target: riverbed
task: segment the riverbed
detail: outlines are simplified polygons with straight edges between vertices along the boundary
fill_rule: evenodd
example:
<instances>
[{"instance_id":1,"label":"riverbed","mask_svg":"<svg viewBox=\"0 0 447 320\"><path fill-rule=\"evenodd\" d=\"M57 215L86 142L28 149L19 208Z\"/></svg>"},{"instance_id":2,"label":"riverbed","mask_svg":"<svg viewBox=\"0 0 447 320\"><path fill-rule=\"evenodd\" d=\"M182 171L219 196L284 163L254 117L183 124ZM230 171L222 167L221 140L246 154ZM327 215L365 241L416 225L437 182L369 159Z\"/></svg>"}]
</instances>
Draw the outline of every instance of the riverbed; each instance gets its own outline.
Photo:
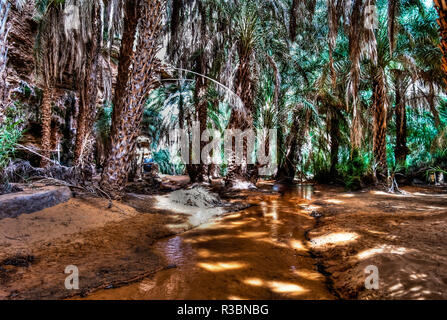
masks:
<instances>
[{"instance_id":1,"label":"riverbed","mask_svg":"<svg viewBox=\"0 0 447 320\"><path fill-rule=\"evenodd\" d=\"M127 203L116 203L109 209L105 200L77 198L45 210L13 219L0 219L0 299L61 299L65 298L98 299L447 299L447 189L440 187L404 187L402 193L389 193L375 189L352 192L336 186L312 185L286 186L263 182L258 189L234 192L220 192L223 200L234 204L236 212L219 213L209 220L195 219L193 210L185 214L169 211L164 199L147 201L139 197ZM79 266L80 290L69 291L63 286L67 275L63 272L68 265ZM378 287L371 289L366 283L371 266L376 267ZM235 207L242 204L250 207L240 210Z\"/></svg>"},{"instance_id":2,"label":"riverbed","mask_svg":"<svg viewBox=\"0 0 447 320\"><path fill-rule=\"evenodd\" d=\"M314 226L315 220L304 208L312 197L312 185L291 187L279 195L253 196L247 200L256 205L245 210L230 214L217 220L185 233L159 242L155 245L156 253L164 257L170 267L140 282L121 288L101 291L91 295L88 299L288 299L333 299L334 295L327 289L325 277L318 271L305 238L306 231Z\"/></svg>"}]
</instances>

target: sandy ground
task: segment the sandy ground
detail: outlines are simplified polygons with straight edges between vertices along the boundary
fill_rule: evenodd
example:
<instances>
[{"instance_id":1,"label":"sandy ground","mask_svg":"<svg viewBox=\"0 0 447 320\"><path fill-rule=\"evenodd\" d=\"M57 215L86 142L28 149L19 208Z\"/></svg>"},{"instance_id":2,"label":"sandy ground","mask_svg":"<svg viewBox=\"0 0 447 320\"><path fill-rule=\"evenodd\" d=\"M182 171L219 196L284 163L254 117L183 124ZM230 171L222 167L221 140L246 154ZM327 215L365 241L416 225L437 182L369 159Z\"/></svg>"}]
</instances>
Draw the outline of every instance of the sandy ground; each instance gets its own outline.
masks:
<instances>
[{"instance_id":1,"label":"sandy ground","mask_svg":"<svg viewBox=\"0 0 447 320\"><path fill-rule=\"evenodd\" d=\"M406 195L390 194L378 191L348 192L341 188L317 186L314 194L309 188L303 187L291 193L286 192L281 196L264 195L252 192L247 194L247 199L259 205L222 218L199 228L156 243L156 252L176 268L161 271L137 283L111 290L102 290L91 295L87 299L339 299L447 299L447 245L447 195L445 189L427 188L405 188ZM378 270L379 290L367 290L364 283L370 273L365 273L365 267L375 265ZM283 191L281 185L276 190Z\"/></svg>"},{"instance_id":2,"label":"sandy ground","mask_svg":"<svg viewBox=\"0 0 447 320\"><path fill-rule=\"evenodd\" d=\"M0 219L0 299L44 299L65 298L78 294L84 295L95 289L117 286L140 279L167 266L153 250L152 246L156 240L194 228L207 220L226 211L218 208L202 208L183 212L177 209L185 207L180 203L176 202L169 203L169 195L150 196L132 195L126 204L115 202L109 210L107 200L88 198L74 198L67 202L41 211L11 219ZM81 290L67 291L64 284L66 276L65 267L73 264L79 267ZM201 213L199 220L196 213Z\"/></svg>"},{"instance_id":3,"label":"sandy ground","mask_svg":"<svg viewBox=\"0 0 447 320\"><path fill-rule=\"evenodd\" d=\"M405 194L390 194L378 191L347 192L342 188L317 186L313 194L311 187L298 187L291 192L281 186L273 186L274 192L244 191L225 193L226 197L256 206L224 216L219 208L203 212L203 208L187 210L176 202L178 195L149 196L131 195L122 203L116 203L109 209L106 200L76 198L52 208L13 219L0 219L0 299L33 299L66 298L78 295L93 299L391 299L447 299L447 190L440 188L404 188ZM81 291L67 291L63 285L67 275L63 272L68 265L79 266ZM365 267L375 265L379 272L379 290L365 289Z\"/></svg>"},{"instance_id":4,"label":"sandy ground","mask_svg":"<svg viewBox=\"0 0 447 320\"><path fill-rule=\"evenodd\" d=\"M193 230L159 242L155 246L155 252L173 267L159 272L139 282L119 288L99 291L86 298L90 299L241 299L335 299L327 287L324 276L318 270L306 244L305 236L306 230L313 227L315 223L314 219L305 213L301 214L297 209L297 205L306 203L301 194L295 192L283 195L268 193L239 191L231 196L246 197L245 201L251 202L256 205L242 211L227 215ZM306 188L303 193L310 193L310 189Z\"/></svg>"},{"instance_id":5,"label":"sandy ground","mask_svg":"<svg viewBox=\"0 0 447 320\"><path fill-rule=\"evenodd\" d=\"M318 256L318 260L329 274L334 288L341 298L362 299L447 299L447 188L420 188L412 187L404 188L405 194L390 194L379 191L367 191L351 193L343 192L337 188L318 187L314 199L306 210L313 211L318 221L317 226L308 235L313 252ZM364 271L367 266L376 266L379 274L379 290L369 290L365 289L365 280L369 274Z\"/></svg>"}]
</instances>

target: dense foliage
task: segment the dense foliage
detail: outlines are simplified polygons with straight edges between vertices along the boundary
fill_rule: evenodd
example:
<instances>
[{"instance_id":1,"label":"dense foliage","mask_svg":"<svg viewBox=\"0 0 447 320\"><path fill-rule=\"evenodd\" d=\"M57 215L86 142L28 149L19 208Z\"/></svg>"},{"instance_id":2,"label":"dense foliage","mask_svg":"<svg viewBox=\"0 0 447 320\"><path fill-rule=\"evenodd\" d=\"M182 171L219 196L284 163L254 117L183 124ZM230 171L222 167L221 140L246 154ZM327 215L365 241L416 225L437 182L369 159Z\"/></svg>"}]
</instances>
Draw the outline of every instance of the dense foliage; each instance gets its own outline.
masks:
<instances>
[{"instance_id":1,"label":"dense foliage","mask_svg":"<svg viewBox=\"0 0 447 320\"><path fill-rule=\"evenodd\" d=\"M134 0L130 2L98 0L87 2L71 0L61 1L40 1L35 2L39 32L36 45L38 72L43 76L42 123L42 146L49 139L51 126L51 101L54 89L63 75L70 71L77 80L81 106L76 141L75 164L83 166L93 158L87 155L102 150L110 154L96 157L96 167L107 167L109 178L115 175L109 161L125 164L129 159L119 160L109 153L117 149L109 144L125 147L114 139L125 136L130 151L135 143L133 133L118 128L117 123L128 116L151 141L152 158L158 163L162 172L171 174L188 173L193 181L206 181L212 176L227 175L227 180L250 178L249 169L236 166L233 160L221 154L222 165L182 165L178 152L169 137L169 130L189 128L194 121L200 123L200 131L210 128L223 132L226 128L269 128L278 130L278 171L272 178L289 181L295 178L341 183L352 189L369 183L384 182L395 176L423 176L430 172L444 172L447 164L447 101L437 20L439 16L431 1L413 0L317 0L309 1L287 0L250 0L156 1L164 10L141 14L131 9L129 3L145 10L146 0ZM149 67L142 60L134 44L145 45L145 36L157 31L144 26L143 21L157 21L152 17L159 12L164 16L158 41L164 47ZM81 31L60 31L63 10L68 5L81 6ZM13 146L18 137L13 124L6 121L2 126L1 164L13 155ZM128 96L141 87L137 82L145 76L152 79L156 72L163 74L156 86L152 80L144 82L148 90L141 91L142 97ZM119 63L116 89L113 98L111 65ZM93 136L97 147L88 149L86 141ZM60 50L64 46L76 49L73 56ZM126 108L123 98L137 105L138 109ZM111 49L120 46L121 56L117 60ZM136 68L140 62L146 73L138 75ZM154 41L154 50L146 49L153 54L160 48ZM141 101L145 101L140 115L140 108ZM89 35L81 41L79 35Z\"/></svg>"}]
</instances>

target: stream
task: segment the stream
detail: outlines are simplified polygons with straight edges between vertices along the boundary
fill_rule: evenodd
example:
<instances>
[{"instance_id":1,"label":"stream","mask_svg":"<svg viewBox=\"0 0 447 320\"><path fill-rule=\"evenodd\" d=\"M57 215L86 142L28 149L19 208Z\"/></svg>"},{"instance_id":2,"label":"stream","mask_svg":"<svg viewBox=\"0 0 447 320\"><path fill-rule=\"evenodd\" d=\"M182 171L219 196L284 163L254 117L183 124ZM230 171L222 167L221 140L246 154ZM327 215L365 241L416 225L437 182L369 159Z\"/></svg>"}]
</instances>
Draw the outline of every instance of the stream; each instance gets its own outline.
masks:
<instances>
[{"instance_id":1,"label":"stream","mask_svg":"<svg viewBox=\"0 0 447 320\"><path fill-rule=\"evenodd\" d=\"M87 297L87 299L247 299L335 299L326 285L326 278L318 271L315 258L310 251L306 237L306 231L312 229L317 221L311 216L312 209L307 205L314 195L312 186L305 185L286 188L276 184L273 189L282 195L261 194L246 200L250 203L257 204L245 210L228 214L188 232L159 241L154 245L155 253L163 257L167 264L167 268L141 281L123 287L99 291Z\"/></svg>"}]
</instances>

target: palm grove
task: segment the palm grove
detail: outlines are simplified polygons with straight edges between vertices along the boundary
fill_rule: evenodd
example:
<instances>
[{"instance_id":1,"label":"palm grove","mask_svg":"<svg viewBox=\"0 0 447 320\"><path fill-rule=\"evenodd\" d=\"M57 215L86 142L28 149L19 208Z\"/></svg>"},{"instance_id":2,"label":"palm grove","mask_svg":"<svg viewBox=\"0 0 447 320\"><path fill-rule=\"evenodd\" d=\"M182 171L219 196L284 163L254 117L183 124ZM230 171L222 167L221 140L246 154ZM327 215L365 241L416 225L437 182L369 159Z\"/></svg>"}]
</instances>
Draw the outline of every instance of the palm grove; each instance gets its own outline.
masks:
<instances>
[{"instance_id":1,"label":"palm grove","mask_svg":"<svg viewBox=\"0 0 447 320\"><path fill-rule=\"evenodd\" d=\"M84 184L99 174L98 185L110 195L119 195L125 186L133 169L137 136L144 135L150 138L153 157L165 174L187 173L193 182L207 182L213 177L222 176L230 187L237 181L254 182L258 179L256 165L242 166L221 154L222 165L182 164L172 150L168 132L176 128L190 130L193 123L199 123L200 131L213 130L270 128L278 131L277 171L272 178L288 183L295 178L340 183L354 189L368 183L386 183L397 174L404 177L429 172L445 172L447 156L447 102L444 92L447 63L443 58L443 48L447 48L445 8L420 0L309 0L277 0L273 1L217 0L91 0L1 1L0 72L1 113L0 167L4 172L13 165L26 128L26 119L21 119L20 105L7 81L8 13L12 6L18 10L32 4L38 29L34 51L36 59L35 72L41 94L39 100L40 149L32 151L39 154L40 166L46 171L55 166L69 167L74 175L82 176ZM58 129L53 106L58 97L58 88L68 83L77 92L73 108L77 108L73 152L61 162L56 156L53 136Z\"/></svg>"}]
</instances>

